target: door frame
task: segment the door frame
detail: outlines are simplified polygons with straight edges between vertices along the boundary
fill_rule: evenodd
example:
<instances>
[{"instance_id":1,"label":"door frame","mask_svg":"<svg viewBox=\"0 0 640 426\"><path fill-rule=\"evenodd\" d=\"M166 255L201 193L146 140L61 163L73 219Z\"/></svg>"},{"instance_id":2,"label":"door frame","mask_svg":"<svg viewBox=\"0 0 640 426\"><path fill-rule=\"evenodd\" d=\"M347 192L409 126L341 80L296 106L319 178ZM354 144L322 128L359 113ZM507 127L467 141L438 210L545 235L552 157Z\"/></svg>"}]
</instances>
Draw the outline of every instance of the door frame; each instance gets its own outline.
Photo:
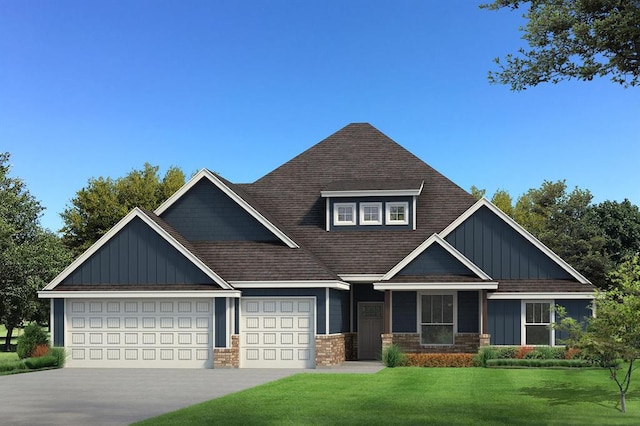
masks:
<instances>
[{"instance_id":1,"label":"door frame","mask_svg":"<svg viewBox=\"0 0 640 426\"><path fill-rule=\"evenodd\" d=\"M384 302L380 301L359 301L357 304L358 333L358 359L362 359L361 356L361 349L363 345L361 343L362 339L364 339L363 333L361 333L362 329L362 323L360 314L361 312L360 308L362 304L377 305L381 305L381 335L384 331Z\"/></svg>"}]
</instances>

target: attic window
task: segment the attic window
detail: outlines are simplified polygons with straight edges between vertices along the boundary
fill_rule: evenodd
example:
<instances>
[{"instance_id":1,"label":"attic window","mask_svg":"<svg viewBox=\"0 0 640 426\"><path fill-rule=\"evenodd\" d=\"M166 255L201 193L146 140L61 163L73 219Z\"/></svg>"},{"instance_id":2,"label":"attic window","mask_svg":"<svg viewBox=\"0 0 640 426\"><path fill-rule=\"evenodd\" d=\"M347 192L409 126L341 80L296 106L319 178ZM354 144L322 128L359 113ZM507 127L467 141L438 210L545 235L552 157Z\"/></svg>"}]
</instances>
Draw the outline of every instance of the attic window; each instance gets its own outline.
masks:
<instances>
[{"instance_id":1,"label":"attic window","mask_svg":"<svg viewBox=\"0 0 640 426\"><path fill-rule=\"evenodd\" d=\"M408 202L387 202L386 205L386 225L406 225L409 223L408 216Z\"/></svg>"},{"instance_id":2,"label":"attic window","mask_svg":"<svg viewBox=\"0 0 640 426\"><path fill-rule=\"evenodd\" d=\"M351 225L356 225L356 203L334 203L334 225L338 226Z\"/></svg>"},{"instance_id":3,"label":"attic window","mask_svg":"<svg viewBox=\"0 0 640 426\"><path fill-rule=\"evenodd\" d=\"M382 225L382 203L360 203L360 225Z\"/></svg>"}]
</instances>

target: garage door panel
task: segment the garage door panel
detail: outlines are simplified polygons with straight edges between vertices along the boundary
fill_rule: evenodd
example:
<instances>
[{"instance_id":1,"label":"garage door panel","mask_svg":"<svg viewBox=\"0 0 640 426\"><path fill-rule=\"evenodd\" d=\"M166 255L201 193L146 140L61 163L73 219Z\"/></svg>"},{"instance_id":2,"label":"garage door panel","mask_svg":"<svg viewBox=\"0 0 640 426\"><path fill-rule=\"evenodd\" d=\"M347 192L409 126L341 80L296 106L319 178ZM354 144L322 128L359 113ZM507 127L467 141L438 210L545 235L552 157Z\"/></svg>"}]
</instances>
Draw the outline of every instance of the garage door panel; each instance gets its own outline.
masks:
<instances>
[{"instance_id":1,"label":"garage door panel","mask_svg":"<svg viewBox=\"0 0 640 426\"><path fill-rule=\"evenodd\" d=\"M311 326L314 322L313 299L293 298L286 298L242 299L241 304L241 367L270 368L315 368L314 334Z\"/></svg>"},{"instance_id":2,"label":"garage door panel","mask_svg":"<svg viewBox=\"0 0 640 426\"><path fill-rule=\"evenodd\" d=\"M192 368L212 367L212 303L201 299L169 301L165 300L99 300L68 300L67 322L69 341L69 367L134 367L138 368L151 367Z\"/></svg>"}]
</instances>

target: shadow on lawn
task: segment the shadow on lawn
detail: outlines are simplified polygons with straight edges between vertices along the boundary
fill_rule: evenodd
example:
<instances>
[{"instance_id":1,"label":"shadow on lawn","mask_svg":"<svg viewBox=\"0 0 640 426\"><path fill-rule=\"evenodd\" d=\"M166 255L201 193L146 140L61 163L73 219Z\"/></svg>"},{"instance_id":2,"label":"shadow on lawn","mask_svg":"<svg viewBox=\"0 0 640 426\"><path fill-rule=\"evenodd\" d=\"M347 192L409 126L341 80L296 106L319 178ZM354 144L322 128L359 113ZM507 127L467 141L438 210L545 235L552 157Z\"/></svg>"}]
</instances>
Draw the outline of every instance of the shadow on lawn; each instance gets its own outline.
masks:
<instances>
[{"instance_id":1,"label":"shadow on lawn","mask_svg":"<svg viewBox=\"0 0 640 426\"><path fill-rule=\"evenodd\" d=\"M596 404L606 408L611 408L612 404L617 403L615 407L619 409L619 393L615 386L607 387L602 386L586 387L574 386L570 383L561 383L554 381L545 381L541 385L521 388L520 392L531 397L547 400L550 406L567 405L571 405L584 402ZM627 400L640 396L640 392L635 391L627 393Z\"/></svg>"}]
</instances>

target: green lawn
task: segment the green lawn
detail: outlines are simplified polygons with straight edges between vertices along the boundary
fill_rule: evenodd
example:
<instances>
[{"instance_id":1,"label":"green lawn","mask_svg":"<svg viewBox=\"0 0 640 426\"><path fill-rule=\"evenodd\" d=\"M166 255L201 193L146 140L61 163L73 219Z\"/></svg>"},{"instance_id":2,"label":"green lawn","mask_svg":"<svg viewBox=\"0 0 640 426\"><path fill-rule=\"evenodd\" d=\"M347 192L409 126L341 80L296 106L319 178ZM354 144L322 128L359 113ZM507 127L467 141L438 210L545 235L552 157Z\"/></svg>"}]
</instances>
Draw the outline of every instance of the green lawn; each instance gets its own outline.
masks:
<instances>
[{"instance_id":1,"label":"green lawn","mask_svg":"<svg viewBox=\"0 0 640 426\"><path fill-rule=\"evenodd\" d=\"M593 424L640 424L640 392L633 385L628 397L626 414L620 413L616 385L603 370L492 369L472 368L396 368L384 370L375 375L325 374L303 373L245 391L223 397L138 423L138 425L200 425L223 424L297 425L302 424L447 424L470 425L529 424L533 425L552 424L574 425Z\"/></svg>"},{"instance_id":2,"label":"green lawn","mask_svg":"<svg viewBox=\"0 0 640 426\"><path fill-rule=\"evenodd\" d=\"M19 358L16 352L0 352L0 362L5 361L11 361L18 360Z\"/></svg>"}]
</instances>

